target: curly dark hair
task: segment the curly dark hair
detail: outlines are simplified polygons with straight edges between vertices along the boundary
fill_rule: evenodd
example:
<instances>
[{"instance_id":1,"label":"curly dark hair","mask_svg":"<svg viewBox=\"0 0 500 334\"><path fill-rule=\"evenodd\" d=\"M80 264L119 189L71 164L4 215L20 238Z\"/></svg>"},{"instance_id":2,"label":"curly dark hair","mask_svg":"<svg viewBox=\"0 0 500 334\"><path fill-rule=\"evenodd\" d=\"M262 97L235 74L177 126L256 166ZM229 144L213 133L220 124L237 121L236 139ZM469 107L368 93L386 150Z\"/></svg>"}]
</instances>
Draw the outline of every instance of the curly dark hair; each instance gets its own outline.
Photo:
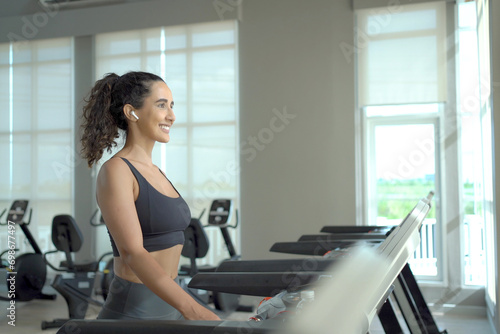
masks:
<instances>
[{"instance_id":1,"label":"curly dark hair","mask_svg":"<svg viewBox=\"0 0 500 334\"><path fill-rule=\"evenodd\" d=\"M114 73L109 73L95 83L88 96L85 100L85 104L83 108L83 118L81 142L82 146L81 153L82 157L87 160L89 167L98 162L101 158L105 149L111 152L112 147L117 146L115 139L119 137L119 129L123 130L127 135L128 127L127 120L123 112L123 108L127 103L138 109L142 107L145 98L151 94L150 89L153 82L162 81L164 80L155 74L144 72L129 72L121 76Z\"/></svg>"}]
</instances>

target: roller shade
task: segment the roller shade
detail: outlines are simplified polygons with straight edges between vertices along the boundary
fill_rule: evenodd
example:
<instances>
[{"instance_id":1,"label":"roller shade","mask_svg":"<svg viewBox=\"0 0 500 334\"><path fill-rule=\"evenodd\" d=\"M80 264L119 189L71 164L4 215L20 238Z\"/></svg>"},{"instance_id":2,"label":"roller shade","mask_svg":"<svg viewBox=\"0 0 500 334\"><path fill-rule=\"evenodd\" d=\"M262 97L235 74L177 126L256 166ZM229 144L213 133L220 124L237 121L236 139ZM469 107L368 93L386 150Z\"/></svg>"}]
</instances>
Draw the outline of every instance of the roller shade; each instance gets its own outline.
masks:
<instances>
[{"instance_id":1,"label":"roller shade","mask_svg":"<svg viewBox=\"0 0 500 334\"><path fill-rule=\"evenodd\" d=\"M445 2L429 2L410 5L406 5L372 9L356 10L357 28L355 46L358 57L358 102L360 106L377 105L433 103L446 101L446 47Z\"/></svg>"}]
</instances>

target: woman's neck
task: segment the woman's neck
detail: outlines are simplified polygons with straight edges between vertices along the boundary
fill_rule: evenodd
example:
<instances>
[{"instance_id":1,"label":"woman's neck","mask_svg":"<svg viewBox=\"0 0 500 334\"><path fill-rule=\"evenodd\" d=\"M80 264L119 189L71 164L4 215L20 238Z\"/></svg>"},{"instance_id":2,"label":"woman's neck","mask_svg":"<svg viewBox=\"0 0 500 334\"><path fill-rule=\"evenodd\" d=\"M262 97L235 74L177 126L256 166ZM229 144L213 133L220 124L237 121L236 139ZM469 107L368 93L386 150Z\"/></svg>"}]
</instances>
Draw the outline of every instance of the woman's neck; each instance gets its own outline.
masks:
<instances>
[{"instance_id":1,"label":"woman's neck","mask_svg":"<svg viewBox=\"0 0 500 334\"><path fill-rule=\"evenodd\" d=\"M127 140L124 146L120 151L121 155L126 156L128 159L133 160L140 162L149 166L153 166L152 157L152 148L146 147L137 143L130 142Z\"/></svg>"}]
</instances>

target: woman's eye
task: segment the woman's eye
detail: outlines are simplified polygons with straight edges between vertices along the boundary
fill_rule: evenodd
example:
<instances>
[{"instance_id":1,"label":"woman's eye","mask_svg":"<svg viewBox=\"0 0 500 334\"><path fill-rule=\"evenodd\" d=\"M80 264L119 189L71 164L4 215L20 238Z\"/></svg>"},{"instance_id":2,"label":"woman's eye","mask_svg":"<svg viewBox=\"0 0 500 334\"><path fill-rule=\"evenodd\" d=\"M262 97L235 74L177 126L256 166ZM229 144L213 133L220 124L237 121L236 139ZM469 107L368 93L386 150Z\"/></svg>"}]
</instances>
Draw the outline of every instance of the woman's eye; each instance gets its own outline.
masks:
<instances>
[{"instance_id":1,"label":"woman's eye","mask_svg":"<svg viewBox=\"0 0 500 334\"><path fill-rule=\"evenodd\" d=\"M162 103L158 105L160 108L165 108L166 106L166 104L164 103Z\"/></svg>"}]
</instances>

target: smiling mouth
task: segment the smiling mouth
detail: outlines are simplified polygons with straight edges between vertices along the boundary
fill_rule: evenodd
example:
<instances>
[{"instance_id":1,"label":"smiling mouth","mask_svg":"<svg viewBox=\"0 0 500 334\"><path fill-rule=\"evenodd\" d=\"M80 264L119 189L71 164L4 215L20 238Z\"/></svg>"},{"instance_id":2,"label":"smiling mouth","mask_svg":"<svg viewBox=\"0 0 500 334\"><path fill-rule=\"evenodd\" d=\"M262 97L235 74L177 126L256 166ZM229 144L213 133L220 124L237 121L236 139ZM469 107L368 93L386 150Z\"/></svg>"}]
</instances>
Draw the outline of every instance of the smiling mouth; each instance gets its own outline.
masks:
<instances>
[{"instance_id":1,"label":"smiling mouth","mask_svg":"<svg viewBox=\"0 0 500 334\"><path fill-rule=\"evenodd\" d=\"M160 125L159 127L161 128L163 132L169 133L170 129L170 126L164 125Z\"/></svg>"}]
</instances>

